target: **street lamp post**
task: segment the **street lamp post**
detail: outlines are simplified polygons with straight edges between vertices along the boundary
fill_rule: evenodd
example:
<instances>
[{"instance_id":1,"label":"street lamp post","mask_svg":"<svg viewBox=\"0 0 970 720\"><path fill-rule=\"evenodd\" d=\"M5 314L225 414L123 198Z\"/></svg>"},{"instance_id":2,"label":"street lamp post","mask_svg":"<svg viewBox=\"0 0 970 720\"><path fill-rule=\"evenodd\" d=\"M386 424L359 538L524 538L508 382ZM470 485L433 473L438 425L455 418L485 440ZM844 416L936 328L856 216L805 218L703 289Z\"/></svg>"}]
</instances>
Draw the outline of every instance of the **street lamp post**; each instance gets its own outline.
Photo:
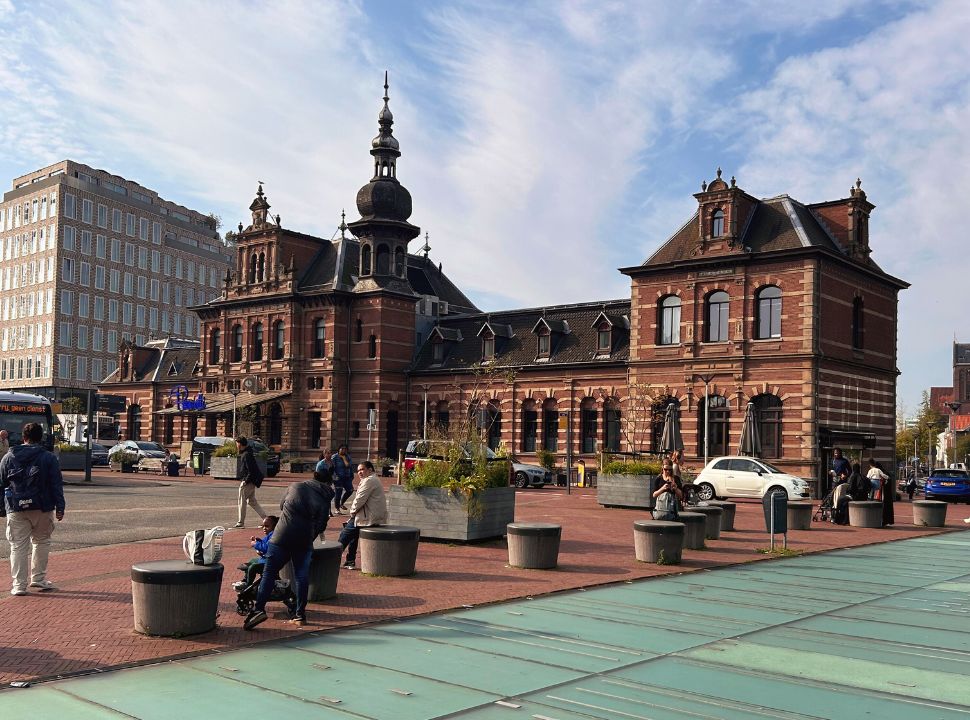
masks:
<instances>
[{"instance_id":1,"label":"street lamp post","mask_svg":"<svg viewBox=\"0 0 970 720\"><path fill-rule=\"evenodd\" d=\"M240 392L240 388L234 386L229 388L229 391L233 398L232 423L232 432L231 434L234 439L236 436L236 409L237 397Z\"/></svg>"},{"instance_id":2,"label":"street lamp post","mask_svg":"<svg viewBox=\"0 0 970 720\"><path fill-rule=\"evenodd\" d=\"M954 401L953 401L943 403L950 411L948 419L948 439L953 448L953 462L956 462L957 459L955 451L956 440L953 425L953 418L961 406L961 402Z\"/></svg>"}]
</instances>

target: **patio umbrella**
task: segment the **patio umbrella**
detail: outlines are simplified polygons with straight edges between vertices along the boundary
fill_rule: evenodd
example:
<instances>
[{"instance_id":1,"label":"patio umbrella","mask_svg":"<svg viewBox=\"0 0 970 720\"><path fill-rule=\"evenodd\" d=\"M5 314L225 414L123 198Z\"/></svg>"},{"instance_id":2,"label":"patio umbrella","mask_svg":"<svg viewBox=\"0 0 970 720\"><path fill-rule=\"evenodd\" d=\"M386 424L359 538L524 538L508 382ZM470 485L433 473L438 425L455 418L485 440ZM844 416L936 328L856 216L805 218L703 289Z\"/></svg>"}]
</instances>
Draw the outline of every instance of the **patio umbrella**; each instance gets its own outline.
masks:
<instances>
[{"instance_id":1,"label":"patio umbrella","mask_svg":"<svg viewBox=\"0 0 970 720\"><path fill-rule=\"evenodd\" d=\"M742 426L738 450L739 455L759 456L761 452L761 444L755 408L754 404L749 402L746 411Z\"/></svg>"},{"instance_id":2,"label":"patio umbrella","mask_svg":"<svg viewBox=\"0 0 970 720\"><path fill-rule=\"evenodd\" d=\"M665 453L675 450L684 450L684 444L681 435L679 417L679 407L677 403L671 402L668 406L665 416L663 428L661 437L660 450Z\"/></svg>"}]
</instances>

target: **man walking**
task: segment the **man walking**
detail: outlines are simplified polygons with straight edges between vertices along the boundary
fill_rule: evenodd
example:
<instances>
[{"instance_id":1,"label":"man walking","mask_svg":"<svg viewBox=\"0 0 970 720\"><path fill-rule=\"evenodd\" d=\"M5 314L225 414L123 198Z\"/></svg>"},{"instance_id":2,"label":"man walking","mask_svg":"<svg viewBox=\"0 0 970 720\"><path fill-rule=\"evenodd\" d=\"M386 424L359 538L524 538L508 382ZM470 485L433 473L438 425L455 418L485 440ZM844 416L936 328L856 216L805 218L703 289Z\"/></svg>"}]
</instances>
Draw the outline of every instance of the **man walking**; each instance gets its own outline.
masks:
<instances>
[{"instance_id":1,"label":"man walking","mask_svg":"<svg viewBox=\"0 0 970 720\"><path fill-rule=\"evenodd\" d=\"M11 547L10 561L12 582L11 595L19 596L28 595L28 585L43 591L56 590L55 585L46 578L48 560L55 516L58 522L63 519L65 510L62 476L56 456L42 447L43 427L36 423L27 423L23 429L23 444L15 447L0 460L0 484L5 497L1 513L7 517L6 535ZM28 557L28 545L32 548Z\"/></svg>"},{"instance_id":2,"label":"man walking","mask_svg":"<svg viewBox=\"0 0 970 720\"><path fill-rule=\"evenodd\" d=\"M341 545L348 550L343 569L355 569L356 559L360 528L382 525L387 522L388 513L384 489L370 461L364 461L357 467L357 474L361 477L349 513L351 518L345 525L338 539Z\"/></svg>"},{"instance_id":3,"label":"man walking","mask_svg":"<svg viewBox=\"0 0 970 720\"><path fill-rule=\"evenodd\" d=\"M341 445L331 459L331 466L334 479L335 493L334 506L337 514L347 510L345 503L354 491L353 484L354 466L346 445Z\"/></svg>"},{"instance_id":4,"label":"man walking","mask_svg":"<svg viewBox=\"0 0 970 720\"><path fill-rule=\"evenodd\" d=\"M245 526L245 522L248 503L258 515L262 521L267 515L256 499L256 489L260 487L264 477L258 465L252 448L245 437L240 436L235 440L240 458L242 462L242 472L238 495L238 520L234 527L241 528Z\"/></svg>"},{"instance_id":5,"label":"man walking","mask_svg":"<svg viewBox=\"0 0 970 720\"><path fill-rule=\"evenodd\" d=\"M289 560L293 562L297 601L294 617L287 622L300 626L305 625L308 594L308 579L314 538L324 532L330 515L330 506L333 496L329 473L314 473L314 479L291 484L281 504L280 519L269 542L265 558L265 564L253 610L244 621L244 629L251 630L267 619L265 608L276 582L280 570Z\"/></svg>"}]
</instances>

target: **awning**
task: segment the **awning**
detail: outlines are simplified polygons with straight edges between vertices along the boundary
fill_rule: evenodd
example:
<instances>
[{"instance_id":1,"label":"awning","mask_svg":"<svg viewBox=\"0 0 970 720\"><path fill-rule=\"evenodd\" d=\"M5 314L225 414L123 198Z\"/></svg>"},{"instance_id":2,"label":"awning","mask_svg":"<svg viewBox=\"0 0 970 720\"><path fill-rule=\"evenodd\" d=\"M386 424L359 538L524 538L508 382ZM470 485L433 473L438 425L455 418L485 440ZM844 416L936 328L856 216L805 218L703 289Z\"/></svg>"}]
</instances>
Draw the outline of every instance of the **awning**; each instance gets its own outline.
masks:
<instances>
[{"instance_id":1,"label":"awning","mask_svg":"<svg viewBox=\"0 0 970 720\"><path fill-rule=\"evenodd\" d=\"M858 430L845 430L826 427L822 425L819 429L820 446L825 447L832 447L839 445L867 448L872 448L876 447L876 437L875 433Z\"/></svg>"},{"instance_id":2,"label":"awning","mask_svg":"<svg viewBox=\"0 0 970 720\"><path fill-rule=\"evenodd\" d=\"M234 406L232 393L215 393L211 394L203 394L205 401L205 410L181 410L177 407L165 408L154 413L159 415L180 414L211 415L232 412ZM242 391L235 397L235 407L237 411L248 406L264 403L291 395L293 391L278 391L254 393L250 391Z\"/></svg>"}]
</instances>

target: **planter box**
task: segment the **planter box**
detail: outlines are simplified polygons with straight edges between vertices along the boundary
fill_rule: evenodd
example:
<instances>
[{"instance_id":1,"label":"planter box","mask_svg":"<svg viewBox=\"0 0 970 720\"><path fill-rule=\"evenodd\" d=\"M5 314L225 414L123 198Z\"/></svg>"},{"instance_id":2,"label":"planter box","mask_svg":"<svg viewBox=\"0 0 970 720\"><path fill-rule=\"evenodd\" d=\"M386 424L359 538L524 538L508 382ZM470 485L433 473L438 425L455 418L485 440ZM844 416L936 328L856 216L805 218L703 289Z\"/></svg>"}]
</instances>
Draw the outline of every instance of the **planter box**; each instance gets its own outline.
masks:
<instances>
[{"instance_id":1,"label":"planter box","mask_svg":"<svg viewBox=\"0 0 970 720\"><path fill-rule=\"evenodd\" d=\"M237 457L216 457L212 456L210 460L209 472L212 477L218 479L240 479L242 468L242 461ZM257 464L265 478L266 474L266 461L257 457Z\"/></svg>"},{"instance_id":2,"label":"planter box","mask_svg":"<svg viewBox=\"0 0 970 720\"><path fill-rule=\"evenodd\" d=\"M312 473L315 469L317 461L308 462L300 461L291 461L289 462L282 462L281 467L282 471L300 474L301 473Z\"/></svg>"},{"instance_id":3,"label":"planter box","mask_svg":"<svg viewBox=\"0 0 970 720\"><path fill-rule=\"evenodd\" d=\"M423 488L416 491L407 491L403 486L391 485L388 491L387 500L389 515L388 524L416 527L420 529L422 538L470 541L501 537L506 534L506 526L514 521L515 507L515 488L489 488L476 496L485 509L481 518L470 517L466 508L467 502L464 497L440 488Z\"/></svg>"},{"instance_id":4,"label":"planter box","mask_svg":"<svg viewBox=\"0 0 970 720\"><path fill-rule=\"evenodd\" d=\"M85 464L85 452L64 452L58 454L59 465L61 470L84 470Z\"/></svg>"},{"instance_id":5,"label":"planter box","mask_svg":"<svg viewBox=\"0 0 970 720\"><path fill-rule=\"evenodd\" d=\"M652 509L654 505L652 494L657 475L599 474L597 485L597 502L604 507L616 507Z\"/></svg>"},{"instance_id":6,"label":"planter box","mask_svg":"<svg viewBox=\"0 0 970 720\"><path fill-rule=\"evenodd\" d=\"M110 470L114 472L133 473L137 471L137 463L115 463L111 462L109 466Z\"/></svg>"}]
</instances>

